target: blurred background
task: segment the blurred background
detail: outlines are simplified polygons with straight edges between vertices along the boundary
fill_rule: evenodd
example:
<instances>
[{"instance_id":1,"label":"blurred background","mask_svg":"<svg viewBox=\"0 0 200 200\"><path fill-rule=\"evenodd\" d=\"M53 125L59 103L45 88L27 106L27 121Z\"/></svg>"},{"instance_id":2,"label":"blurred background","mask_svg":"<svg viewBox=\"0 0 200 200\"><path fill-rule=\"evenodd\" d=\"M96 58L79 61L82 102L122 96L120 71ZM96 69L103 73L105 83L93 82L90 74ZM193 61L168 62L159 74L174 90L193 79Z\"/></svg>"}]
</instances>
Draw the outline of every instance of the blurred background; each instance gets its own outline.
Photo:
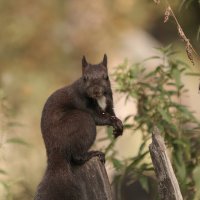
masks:
<instances>
[{"instance_id":1,"label":"blurred background","mask_svg":"<svg viewBox=\"0 0 200 200\"><path fill-rule=\"evenodd\" d=\"M127 59L130 63L139 62L146 58L157 54L155 47L165 46L172 43L175 49L179 51L178 56L185 62L191 65L185 52L185 47L179 38L174 20L170 20L165 24L163 23L165 7L162 3L158 5L148 0L103 0L97 1L83 0L69 1L59 0L38 0L32 1L20 0L16 1L6 0L0 0L0 95L1 99L0 120L0 199L28 200L33 198L36 188L42 177L46 164L46 158L45 149L40 131L40 119L43 106L48 96L55 90L78 79L81 74L81 59L84 54L90 63L97 63L101 61L105 52L108 57L109 69L111 73L115 71L115 67ZM200 53L200 41L199 36L200 28L200 8L198 0L188 1L175 0L170 2L182 27L195 49ZM185 85L189 90L189 95L182 100L196 112L196 116L200 117L200 97L198 93L199 77L184 77ZM133 156L137 152L140 139L138 135L130 136L126 135L119 139L116 149L121 148L120 157ZM114 95L116 114L123 119L131 108L131 112L136 112L132 103L126 104L118 95ZM192 72L199 72L199 65L197 61L196 67L192 67ZM108 172L113 175L112 166L106 165ZM113 81L113 92L116 87ZM156 64L150 61L149 65Z\"/></svg>"}]
</instances>

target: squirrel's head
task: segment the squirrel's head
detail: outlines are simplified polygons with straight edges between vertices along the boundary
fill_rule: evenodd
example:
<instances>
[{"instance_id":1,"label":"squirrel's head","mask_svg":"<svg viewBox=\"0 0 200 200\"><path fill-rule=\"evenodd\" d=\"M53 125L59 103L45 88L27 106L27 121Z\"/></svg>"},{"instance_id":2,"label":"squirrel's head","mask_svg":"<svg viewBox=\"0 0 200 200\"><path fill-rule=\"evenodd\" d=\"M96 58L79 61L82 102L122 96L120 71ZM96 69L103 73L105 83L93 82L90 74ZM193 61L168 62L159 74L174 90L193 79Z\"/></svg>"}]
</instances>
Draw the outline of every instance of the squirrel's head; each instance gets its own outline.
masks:
<instances>
[{"instance_id":1,"label":"squirrel's head","mask_svg":"<svg viewBox=\"0 0 200 200\"><path fill-rule=\"evenodd\" d=\"M85 88L86 93L90 98L97 99L101 97L110 91L110 83L108 75L107 64L107 58L106 54L105 54L102 61L98 64L92 65L94 64L89 64L86 59L84 55L82 61L82 78L83 84Z\"/></svg>"}]
</instances>

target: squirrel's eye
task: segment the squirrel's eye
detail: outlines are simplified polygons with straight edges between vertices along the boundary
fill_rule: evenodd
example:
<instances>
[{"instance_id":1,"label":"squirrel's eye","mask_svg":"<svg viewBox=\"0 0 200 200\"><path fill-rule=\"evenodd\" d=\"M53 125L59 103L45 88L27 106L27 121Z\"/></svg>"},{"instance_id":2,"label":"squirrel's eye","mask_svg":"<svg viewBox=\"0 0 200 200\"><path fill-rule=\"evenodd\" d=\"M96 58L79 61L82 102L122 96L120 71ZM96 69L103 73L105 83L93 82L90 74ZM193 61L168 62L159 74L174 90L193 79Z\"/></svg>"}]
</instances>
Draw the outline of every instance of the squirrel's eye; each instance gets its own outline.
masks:
<instances>
[{"instance_id":1,"label":"squirrel's eye","mask_svg":"<svg viewBox=\"0 0 200 200\"><path fill-rule=\"evenodd\" d=\"M85 75L83 78L84 81L87 81L88 79L87 75L86 77Z\"/></svg>"}]
</instances>

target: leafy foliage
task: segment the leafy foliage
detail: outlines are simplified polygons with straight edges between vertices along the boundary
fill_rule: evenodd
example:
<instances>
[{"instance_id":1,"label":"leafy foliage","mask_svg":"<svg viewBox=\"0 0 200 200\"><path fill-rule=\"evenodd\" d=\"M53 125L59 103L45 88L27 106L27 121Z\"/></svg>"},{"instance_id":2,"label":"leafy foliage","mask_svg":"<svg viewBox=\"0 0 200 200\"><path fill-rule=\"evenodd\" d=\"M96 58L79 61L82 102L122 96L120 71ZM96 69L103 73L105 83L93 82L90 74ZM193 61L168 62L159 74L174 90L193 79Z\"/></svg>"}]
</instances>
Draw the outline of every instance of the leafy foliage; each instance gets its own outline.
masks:
<instances>
[{"instance_id":1,"label":"leafy foliage","mask_svg":"<svg viewBox=\"0 0 200 200\"><path fill-rule=\"evenodd\" d=\"M1 88L0 91L0 122L0 134L1 138L0 143L0 161L1 165L4 161L5 163L5 159L2 159L2 154L4 154L3 149L8 147L6 146L8 145L12 145L12 144L28 146L30 145L22 139L18 137L8 137L8 134L11 129L16 123L12 122L9 117L9 113L10 111L9 106L4 92ZM0 198L2 198L6 200L10 200L14 199L13 193L12 189L14 185L19 184L20 180L12 180L9 175L9 172L7 172L7 169L1 167L0 170L0 185L3 190L3 193L1 189L1 193Z\"/></svg>"},{"instance_id":2,"label":"leafy foliage","mask_svg":"<svg viewBox=\"0 0 200 200\"><path fill-rule=\"evenodd\" d=\"M162 53L162 57L153 57L150 59L160 59L162 64L150 69L145 68L143 63L139 63L129 66L127 62L125 62L118 67L114 75L118 86L118 91L127 96L127 99L137 101L137 115L128 115L124 122L127 129L130 129L134 132L139 130L142 134L142 141L137 156L124 161L118 159L116 167L116 152L108 156L113 163L114 167L122 169L120 172L121 179L128 174L131 177L132 181L138 180L146 191L149 191L149 186L147 181L147 177L152 174L152 164L146 161L149 153L146 147L151 137L152 128L156 125L160 130L165 138L166 144L171 154L172 162L184 197L189 200L194 199L198 199L200 190L199 183L200 178L199 173L200 150L199 129L199 123L192 112L184 105L180 103L180 96L187 92L184 85L181 80L181 76L186 73L188 66L183 63L174 57L175 52L171 51L171 46L167 47L158 49Z\"/></svg>"}]
</instances>

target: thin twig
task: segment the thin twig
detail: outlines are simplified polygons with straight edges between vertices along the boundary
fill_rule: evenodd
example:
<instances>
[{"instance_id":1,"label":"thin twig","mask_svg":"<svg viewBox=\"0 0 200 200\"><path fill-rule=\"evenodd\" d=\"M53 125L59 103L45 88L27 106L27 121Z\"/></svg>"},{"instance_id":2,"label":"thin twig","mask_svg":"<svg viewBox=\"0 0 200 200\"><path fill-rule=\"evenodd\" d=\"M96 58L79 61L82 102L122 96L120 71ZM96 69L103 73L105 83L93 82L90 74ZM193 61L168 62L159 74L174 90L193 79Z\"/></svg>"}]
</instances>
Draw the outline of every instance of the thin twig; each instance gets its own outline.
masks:
<instances>
[{"instance_id":1,"label":"thin twig","mask_svg":"<svg viewBox=\"0 0 200 200\"><path fill-rule=\"evenodd\" d=\"M193 54L192 56L193 53L197 59L200 60L200 56L194 48L187 37L186 36L181 26L178 21L176 16L175 15L173 10L172 9L168 0L165 0L166 4L166 8L165 15L164 23L168 22L169 16L172 16L175 21L175 24L176 22L178 32L181 38L184 42L185 43L186 51L188 57L194 66ZM161 1L154 0L155 3L159 4L160 2Z\"/></svg>"},{"instance_id":2,"label":"thin twig","mask_svg":"<svg viewBox=\"0 0 200 200\"><path fill-rule=\"evenodd\" d=\"M174 13L169 3L168 3L168 7L170 7L171 13L177 25L177 26L181 27ZM191 48L195 54L199 57L200 57L200 56L193 47L190 42L189 42L191 47ZM182 28L181 28L182 30L183 35L184 33L184 38L187 38L187 42L186 40L187 43L189 40L186 36ZM166 0L167 3L169 1Z\"/></svg>"}]
</instances>

